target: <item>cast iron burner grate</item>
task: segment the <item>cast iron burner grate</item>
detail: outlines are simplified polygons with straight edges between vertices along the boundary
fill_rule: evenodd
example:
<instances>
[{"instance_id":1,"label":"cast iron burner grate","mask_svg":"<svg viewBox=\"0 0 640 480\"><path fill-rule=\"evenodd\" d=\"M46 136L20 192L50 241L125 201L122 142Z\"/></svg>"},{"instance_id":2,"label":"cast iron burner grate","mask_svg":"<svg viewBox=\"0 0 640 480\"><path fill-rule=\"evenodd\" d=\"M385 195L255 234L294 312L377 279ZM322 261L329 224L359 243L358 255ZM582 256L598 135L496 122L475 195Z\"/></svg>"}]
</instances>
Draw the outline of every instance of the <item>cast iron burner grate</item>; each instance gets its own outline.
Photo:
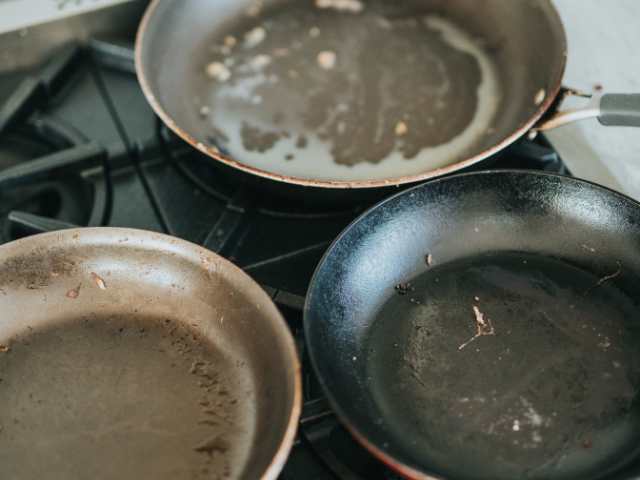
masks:
<instances>
[{"instance_id":1,"label":"cast iron burner grate","mask_svg":"<svg viewBox=\"0 0 640 480\"><path fill-rule=\"evenodd\" d=\"M106 176L98 179L82 173L103 165L104 151L98 144L90 142L76 130L54 117L41 113L42 109L55 101L67 83L82 58L82 50L75 45L61 50L37 76L26 76L5 102L0 111L0 239L3 243L20 237L24 235L43 231L55 225L61 226L65 224L94 225L102 224L108 214L108 188L105 182Z\"/></svg>"},{"instance_id":2,"label":"cast iron burner grate","mask_svg":"<svg viewBox=\"0 0 640 480\"><path fill-rule=\"evenodd\" d=\"M227 178L210 165L209 160L170 133L153 114L138 84L130 45L92 40L86 48L73 45L63 49L35 76L26 76L0 108L0 243L22 235L62 229L78 225L131 227L167 233L197 243L230 259L262 285L284 314L295 337L304 371L304 403L298 436L281 478L288 480L372 479L396 480L400 477L379 463L351 438L334 416L322 395L306 354L302 323L303 298L316 267L332 241L370 204L356 207L330 207L304 206L263 193L251 185ZM522 168L568 173L557 155L541 137L513 145L493 161L491 168ZM0 99L3 83L0 75Z\"/></svg>"}]
</instances>

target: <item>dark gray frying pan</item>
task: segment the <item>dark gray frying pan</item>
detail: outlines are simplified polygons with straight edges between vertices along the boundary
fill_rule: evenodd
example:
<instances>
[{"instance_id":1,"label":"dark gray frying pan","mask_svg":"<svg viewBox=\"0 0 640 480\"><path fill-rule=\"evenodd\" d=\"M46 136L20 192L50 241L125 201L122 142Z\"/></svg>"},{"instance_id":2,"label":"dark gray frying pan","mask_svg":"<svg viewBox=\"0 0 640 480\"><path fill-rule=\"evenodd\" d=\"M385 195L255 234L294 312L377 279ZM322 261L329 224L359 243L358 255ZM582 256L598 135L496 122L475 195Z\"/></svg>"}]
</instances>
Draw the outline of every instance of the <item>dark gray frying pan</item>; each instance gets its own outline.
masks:
<instances>
[{"instance_id":1,"label":"dark gray frying pan","mask_svg":"<svg viewBox=\"0 0 640 480\"><path fill-rule=\"evenodd\" d=\"M305 331L312 363L327 396L346 428L374 455L399 472L412 479L559 479L638 478L640 469L640 203L590 183L550 174L506 171L460 175L430 182L400 193L369 210L344 231L327 252L310 286L305 309Z\"/></svg>"},{"instance_id":2,"label":"dark gray frying pan","mask_svg":"<svg viewBox=\"0 0 640 480\"><path fill-rule=\"evenodd\" d=\"M566 57L565 34L559 17L550 0L402 0L153 0L141 23L136 44L136 65L142 87L156 113L178 135L212 159L212 164L237 175L243 174L282 194L340 198L373 187L377 190L439 176L468 167L496 153L533 128L544 129L581 118L598 115L605 124L640 125L640 97L609 96L595 100L587 108L557 115L556 109L566 92L559 93Z\"/></svg>"},{"instance_id":3,"label":"dark gray frying pan","mask_svg":"<svg viewBox=\"0 0 640 480\"><path fill-rule=\"evenodd\" d=\"M276 479L285 462L295 436L301 401L299 366L293 339L279 311L263 290L237 267L217 255L189 242L157 233L115 228L93 228L62 231L29 237L0 247L0 470L1 478L94 479Z\"/></svg>"}]
</instances>

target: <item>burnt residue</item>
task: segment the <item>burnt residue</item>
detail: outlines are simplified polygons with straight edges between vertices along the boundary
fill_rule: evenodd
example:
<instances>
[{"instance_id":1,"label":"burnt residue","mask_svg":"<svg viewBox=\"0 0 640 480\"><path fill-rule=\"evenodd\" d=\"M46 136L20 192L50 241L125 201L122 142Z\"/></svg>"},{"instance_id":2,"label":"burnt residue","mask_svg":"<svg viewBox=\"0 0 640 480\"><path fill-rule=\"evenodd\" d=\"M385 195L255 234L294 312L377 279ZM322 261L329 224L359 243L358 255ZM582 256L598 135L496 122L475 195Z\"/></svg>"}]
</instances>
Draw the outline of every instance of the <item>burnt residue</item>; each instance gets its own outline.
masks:
<instances>
[{"instance_id":1,"label":"burnt residue","mask_svg":"<svg viewBox=\"0 0 640 480\"><path fill-rule=\"evenodd\" d=\"M12 355L3 358L1 400L3 417L20 423L11 438L11 459L1 453L3 475L15 476L25 472L24 464L38 439L55 437L62 428L65 432L64 442L53 442L42 453L42 467L35 466L36 478L47 478L43 471L54 459L80 455L95 468L108 458L118 458L120 462L109 471L117 478L157 477L153 471L184 471L205 465L220 474L232 471L234 459L252 445L252 431L245 418L247 402L237 401L244 387L233 361L197 329L176 319L167 324L165 319L139 315L79 315L65 319L64 324L23 331L12 345ZM86 431L100 439L99 445L86 441Z\"/></svg>"},{"instance_id":2,"label":"burnt residue","mask_svg":"<svg viewBox=\"0 0 640 480\"><path fill-rule=\"evenodd\" d=\"M249 151L253 151L264 152L272 148L281 137L277 132L271 131L264 131L257 127L249 125L249 123L245 122L242 125L241 133L243 141L244 148Z\"/></svg>"},{"instance_id":3,"label":"burnt residue","mask_svg":"<svg viewBox=\"0 0 640 480\"><path fill-rule=\"evenodd\" d=\"M328 9L318 9L300 1L275 11L267 9L251 25L245 24L223 32L215 43L223 45L226 37L242 38L244 33L261 24L266 35L259 44L222 49L206 60L229 61L231 77L223 82L210 81L207 85L214 109L229 111L225 121L235 116L254 119L241 124L240 134L245 150L264 152L272 149L281 137L271 127L284 124L298 137L297 148L306 148L308 135L329 142L334 163L352 165L364 162L376 164L398 151L406 159L413 159L425 148L445 144L462 133L473 120L478 104L477 92L482 79L477 59L472 55L455 48L445 40L440 32L429 27L413 7L392 5L388 2L369 2L364 10L356 15ZM328 69L317 61L321 52L335 52L335 63Z\"/></svg>"},{"instance_id":4,"label":"burnt residue","mask_svg":"<svg viewBox=\"0 0 640 480\"><path fill-rule=\"evenodd\" d=\"M301 135L298 136L296 143L296 147L301 149L306 148L308 144L308 140L306 136L301 134Z\"/></svg>"},{"instance_id":5,"label":"burnt residue","mask_svg":"<svg viewBox=\"0 0 640 480\"><path fill-rule=\"evenodd\" d=\"M230 447L229 442L219 435L216 435L202 442L194 447L194 451L206 453L212 456L215 451L222 453L225 453Z\"/></svg>"}]
</instances>

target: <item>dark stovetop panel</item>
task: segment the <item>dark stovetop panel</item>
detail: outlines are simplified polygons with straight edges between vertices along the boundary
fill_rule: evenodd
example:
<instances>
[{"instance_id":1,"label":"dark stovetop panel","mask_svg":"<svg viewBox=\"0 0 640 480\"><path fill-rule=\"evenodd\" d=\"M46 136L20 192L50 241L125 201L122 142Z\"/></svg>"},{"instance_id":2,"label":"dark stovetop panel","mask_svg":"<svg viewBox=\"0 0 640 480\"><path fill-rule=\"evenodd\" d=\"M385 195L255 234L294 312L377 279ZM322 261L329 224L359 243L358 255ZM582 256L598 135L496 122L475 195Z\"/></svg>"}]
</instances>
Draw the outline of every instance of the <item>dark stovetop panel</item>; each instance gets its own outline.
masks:
<instances>
[{"instance_id":1,"label":"dark stovetop panel","mask_svg":"<svg viewBox=\"0 0 640 480\"><path fill-rule=\"evenodd\" d=\"M307 206L269 196L250 185L228 179L198 160L201 154L177 139L157 120L142 93L134 73L132 50L121 45L92 41L88 47L73 45L61 49L45 67L0 76L0 240L1 244L25 235L74 226L120 226L163 232L200 244L225 256L262 284L284 313L298 344L305 378L304 406L299 435L281 477L288 480L363 479L393 480L399 478L363 451L338 423L321 394L305 354L302 327L302 307L309 282L325 251L340 232L370 205L342 208ZM493 167L528 168L566 173L556 154L539 138L537 143L527 142L513 146L493 163Z\"/></svg>"}]
</instances>

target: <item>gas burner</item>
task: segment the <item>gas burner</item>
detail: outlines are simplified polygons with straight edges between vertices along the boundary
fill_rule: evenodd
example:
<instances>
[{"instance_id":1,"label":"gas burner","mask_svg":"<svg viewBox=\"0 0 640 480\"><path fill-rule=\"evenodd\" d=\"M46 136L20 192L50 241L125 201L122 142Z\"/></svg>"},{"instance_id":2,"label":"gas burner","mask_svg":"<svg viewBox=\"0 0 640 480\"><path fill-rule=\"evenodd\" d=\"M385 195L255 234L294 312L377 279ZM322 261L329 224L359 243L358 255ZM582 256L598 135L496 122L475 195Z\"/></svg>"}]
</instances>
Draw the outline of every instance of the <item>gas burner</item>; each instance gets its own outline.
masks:
<instances>
[{"instance_id":1,"label":"gas burner","mask_svg":"<svg viewBox=\"0 0 640 480\"><path fill-rule=\"evenodd\" d=\"M382 464L370 454L351 436L330 411L326 407L325 399L319 399L314 401L306 403L303 409L303 418L301 424L301 429L307 442L322 461L338 478L348 478L354 480L402 480L402 477ZM316 409L321 411L315 413Z\"/></svg>"},{"instance_id":2,"label":"gas burner","mask_svg":"<svg viewBox=\"0 0 640 480\"><path fill-rule=\"evenodd\" d=\"M4 135L0 142L0 170L2 170L47 154L82 143L86 141L77 134L59 123L47 118L43 119L31 119Z\"/></svg>"},{"instance_id":3,"label":"gas burner","mask_svg":"<svg viewBox=\"0 0 640 480\"><path fill-rule=\"evenodd\" d=\"M96 143L91 143L72 127L53 117L37 113L52 103L63 90L83 60L83 51L78 45L70 45L60 50L38 76L26 76L5 102L0 111L0 242L6 242L25 235L45 231L58 222L59 226L104 224L108 216L109 192L107 175L89 176L86 171L105 165L105 151Z\"/></svg>"},{"instance_id":4,"label":"gas burner","mask_svg":"<svg viewBox=\"0 0 640 480\"><path fill-rule=\"evenodd\" d=\"M539 135L531 140L522 140L513 144L493 158L493 162L489 163L490 168L495 169L514 169L512 168L535 170L561 174L569 174L558 154L551 146L543 135ZM483 164L481 169L486 169L487 165Z\"/></svg>"},{"instance_id":5,"label":"gas burner","mask_svg":"<svg viewBox=\"0 0 640 480\"><path fill-rule=\"evenodd\" d=\"M6 133L0 142L0 241L4 243L28 234L45 231L37 225L55 220L70 225L82 225L101 224L105 213L101 212L108 204L106 196L108 191L104 179L81 174L86 170L100 166L104 153L98 145L86 142L83 138L64 125L51 119L43 118L29 120Z\"/></svg>"}]
</instances>

